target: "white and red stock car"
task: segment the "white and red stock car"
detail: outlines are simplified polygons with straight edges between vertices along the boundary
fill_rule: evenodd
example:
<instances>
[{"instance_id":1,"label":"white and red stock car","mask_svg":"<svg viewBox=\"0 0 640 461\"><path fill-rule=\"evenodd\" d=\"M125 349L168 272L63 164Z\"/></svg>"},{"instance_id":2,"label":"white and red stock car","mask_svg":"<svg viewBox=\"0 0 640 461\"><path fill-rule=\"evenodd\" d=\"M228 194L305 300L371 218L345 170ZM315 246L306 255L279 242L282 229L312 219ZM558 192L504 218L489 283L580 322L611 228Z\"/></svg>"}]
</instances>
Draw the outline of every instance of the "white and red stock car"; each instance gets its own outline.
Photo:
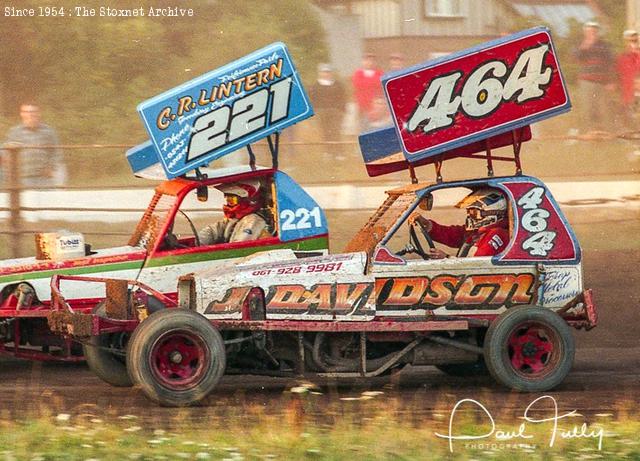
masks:
<instances>
[{"instance_id":1,"label":"white and red stock car","mask_svg":"<svg viewBox=\"0 0 640 461\"><path fill-rule=\"evenodd\" d=\"M190 156L186 148L185 128L194 123L194 133L206 136L215 123L211 122L200 128L202 116L194 119L191 105L187 105L188 85L179 86L180 98L171 97L161 112L166 116L169 109L177 115L167 115L180 132L171 132L168 121L158 118L158 124L167 128L152 140L130 150L127 156L135 175L160 180L147 208L127 243L120 247L92 250L85 249L83 235L54 232L40 237L35 257L0 261L0 352L25 359L75 361L84 359L80 346L51 333L46 319L51 307L51 277L58 275L88 276L140 281L156 289L163 301L153 304L158 308L175 305L177 279L180 275L260 251L282 249L314 255L326 254L328 250L328 233L325 215L317 203L291 178L277 168L278 134L271 133L312 114L284 46L274 46L211 73L209 80L224 80L233 94L228 95L237 108L248 104L254 112L257 106L250 95L243 97L233 92L243 88L227 78L238 68L250 67L253 76L259 75L260 101L269 102L270 118L261 126L254 122L248 126L253 131L246 133L247 126L242 122L241 136L232 144L235 150L246 145L249 152L247 165L213 169L199 169L209 162L233 151L225 146L223 154ZM263 206L259 212L267 223L269 232L255 240L215 243L200 242L197 231L222 219L223 194L220 188L247 181L260 183L258 194ZM69 305L77 312L91 312L105 297L105 286L75 283L64 291ZM128 376L111 373L109 368L100 373L114 358L97 347L85 348L86 357L93 369L115 384L128 381ZM267 136L273 160L273 167L258 167L249 143ZM102 339L101 345L107 348L121 348L123 339L119 334ZM245 116L246 112L237 112L230 123ZM215 102L222 104L226 101L222 91ZM283 88L290 97L283 102L274 96L282 98ZM271 100L263 101L265 92L272 94ZM228 115L227 106L222 105L220 110ZM165 168L169 158L172 169Z\"/></svg>"},{"instance_id":2,"label":"white and red stock car","mask_svg":"<svg viewBox=\"0 0 640 461\"><path fill-rule=\"evenodd\" d=\"M223 373L314 374L337 377L378 376L408 365L433 365L450 374L490 373L498 382L520 391L544 391L560 385L572 366L575 345L570 327L591 329L598 321L590 290L583 286L580 245L548 188L538 179L520 174L520 146L531 137L528 123L569 110L570 105L547 30L537 27L382 79L396 127L363 134L360 141L368 172L373 176L407 168L411 172L412 184L388 191L386 199L341 253L304 258L287 249L264 252L181 276L178 282L178 309L165 309L149 314L141 294L152 292L140 284L128 297L125 286L111 301L122 315L112 319L68 313L54 279L53 289L60 311L52 319L58 331L78 337L101 335L112 331L132 332L126 350L128 374L147 396L163 405L189 405L211 393ZM460 224L466 216L452 214L452 205L471 191L496 190L506 201L506 229L497 254L429 259L427 245L434 246L428 232L408 218L418 211L426 218ZM456 157L486 159L489 176L474 179L444 182L439 175L442 162ZM415 179L415 166L436 164L437 182L420 184ZM513 176L493 177L493 161L511 160L517 168ZM513 145L513 157L495 155L491 149Z\"/></svg>"}]
</instances>

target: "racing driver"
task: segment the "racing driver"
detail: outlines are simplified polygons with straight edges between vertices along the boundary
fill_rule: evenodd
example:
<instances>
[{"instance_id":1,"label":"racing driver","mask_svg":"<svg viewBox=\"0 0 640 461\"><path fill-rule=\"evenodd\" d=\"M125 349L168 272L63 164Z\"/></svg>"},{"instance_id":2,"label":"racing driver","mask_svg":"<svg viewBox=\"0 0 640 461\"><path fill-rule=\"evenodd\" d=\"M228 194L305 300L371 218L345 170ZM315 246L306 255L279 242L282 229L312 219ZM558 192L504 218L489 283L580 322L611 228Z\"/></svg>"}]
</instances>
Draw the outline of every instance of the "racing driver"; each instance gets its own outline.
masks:
<instances>
[{"instance_id":1,"label":"racing driver","mask_svg":"<svg viewBox=\"0 0 640 461\"><path fill-rule=\"evenodd\" d=\"M261 212L264 206L264 199L262 194L260 181L251 179L240 182L220 185L217 188L224 193L225 203L223 207L224 219L212 225L204 227L198 234L201 245L209 245L217 243L236 242L255 240L270 235L268 222Z\"/></svg>"},{"instance_id":2,"label":"racing driver","mask_svg":"<svg viewBox=\"0 0 640 461\"><path fill-rule=\"evenodd\" d=\"M458 248L457 257L490 256L498 254L504 250L509 240L509 235L507 213L507 201L502 193L492 188L483 188L472 192L456 204L456 208L465 208L467 212L466 225L442 225L432 220L425 218L418 213L412 214L409 219L409 223L417 222L424 230L428 232L433 240L453 248ZM442 249L430 249L427 253L431 259L440 259L450 257Z\"/></svg>"}]
</instances>

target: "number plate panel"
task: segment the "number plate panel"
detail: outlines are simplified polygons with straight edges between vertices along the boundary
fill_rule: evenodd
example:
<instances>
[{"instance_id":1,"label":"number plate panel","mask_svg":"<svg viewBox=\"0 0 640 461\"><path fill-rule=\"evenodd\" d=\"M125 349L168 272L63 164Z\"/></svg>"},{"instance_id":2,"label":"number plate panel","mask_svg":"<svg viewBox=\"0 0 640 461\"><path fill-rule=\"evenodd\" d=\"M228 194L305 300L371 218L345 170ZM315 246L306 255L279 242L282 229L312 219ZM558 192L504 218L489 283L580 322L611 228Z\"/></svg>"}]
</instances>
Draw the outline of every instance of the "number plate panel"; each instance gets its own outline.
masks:
<instances>
[{"instance_id":1,"label":"number plate panel","mask_svg":"<svg viewBox=\"0 0 640 461\"><path fill-rule=\"evenodd\" d=\"M163 93L140 104L137 109L168 178L179 176L309 117L313 115L313 111L287 49L283 43L275 43L251 54Z\"/></svg>"},{"instance_id":2,"label":"number plate panel","mask_svg":"<svg viewBox=\"0 0 640 461\"><path fill-rule=\"evenodd\" d=\"M317 203L307 192L288 176L279 170L274 176L277 193L277 209L279 236L282 241L289 241L328 234L328 225L324 212Z\"/></svg>"},{"instance_id":3,"label":"number plate panel","mask_svg":"<svg viewBox=\"0 0 640 461\"><path fill-rule=\"evenodd\" d=\"M398 73L386 75L382 81L403 151L410 162L437 155L445 151L502 133L570 110L571 105L555 54L549 31L545 28L535 28L484 44Z\"/></svg>"},{"instance_id":4,"label":"number plate panel","mask_svg":"<svg viewBox=\"0 0 640 461\"><path fill-rule=\"evenodd\" d=\"M530 261L544 261L548 263L559 262L577 262L581 258L579 245L569 225L561 213L557 204L545 186L541 183L527 177L520 180L501 181L500 184L509 196L509 202L515 205L511 229L512 237L509 246L499 258L500 262L507 263Z\"/></svg>"}]
</instances>

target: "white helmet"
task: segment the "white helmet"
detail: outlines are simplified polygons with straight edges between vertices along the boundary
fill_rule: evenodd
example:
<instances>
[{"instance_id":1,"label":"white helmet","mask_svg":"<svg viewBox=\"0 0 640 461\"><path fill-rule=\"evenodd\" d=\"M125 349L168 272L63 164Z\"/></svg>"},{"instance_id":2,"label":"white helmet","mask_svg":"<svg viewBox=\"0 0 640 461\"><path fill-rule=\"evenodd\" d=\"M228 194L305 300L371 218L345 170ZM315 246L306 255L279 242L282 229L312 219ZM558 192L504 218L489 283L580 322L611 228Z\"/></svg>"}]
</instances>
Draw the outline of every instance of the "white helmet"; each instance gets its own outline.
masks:
<instances>
[{"instance_id":1,"label":"white helmet","mask_svg":"<svg viewBox=\"0 0 640 461\"><path fill-rule=\"evenodd\" d=\"M261 185L260 181L256 179L245 179L244 181L218 185L217 188L225 194L229 194L236 195L241 198L254 198L258 193L260 189Z\"/></svg>"},{"instance_id":2,"label":"white helmet","mask_svg":"<svg viewBox=\"0 0 640 461\"><path fill-rule=\"evenodd\" d=\"M261 184L259 180L255 179L250 179L239 182L218 185L217 188L224 193L226 202L223 206L223 211L226 218L242 219L245 216L255 212L261 209L263 205L263 199L261 195Z\"/></svg>"},{"instance_id":3,"label":"white helmet","mask_svg":"<svg viewBox=\"0 0 640 461\"><path fill-rule=\"evenodd\" d=\"M507 212L507 202L503 194L495 189L489 188L483 188L472 192L460 201L456 206L458 208L466 208L467 212L467 216L465 226L467 231L476 230L494 224L506 218Z\"/></svg>"}]
</instances>

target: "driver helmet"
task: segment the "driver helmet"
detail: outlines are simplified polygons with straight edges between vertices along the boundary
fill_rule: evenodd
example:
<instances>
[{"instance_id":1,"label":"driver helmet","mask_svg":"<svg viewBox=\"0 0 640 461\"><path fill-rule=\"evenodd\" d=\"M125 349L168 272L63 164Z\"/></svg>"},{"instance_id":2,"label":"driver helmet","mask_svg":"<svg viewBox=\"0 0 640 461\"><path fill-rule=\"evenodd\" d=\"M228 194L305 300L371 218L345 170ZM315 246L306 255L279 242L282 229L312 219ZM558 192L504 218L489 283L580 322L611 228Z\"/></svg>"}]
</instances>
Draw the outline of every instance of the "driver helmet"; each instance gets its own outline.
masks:
<instances>
[{"instance_id":1,"label":"driver helmet","mask_svg":"<svg viewBox=\"0 0 640 461\"><path fill-rule=\"evenodd\" d=\"M225 201L223 208L224 216L228 219L241 219L246 216L257 211L262 208L261 185L260 181L255 179L250 179L233 183L218 185L217 189L224 193Z\"/></svg>"},{"instance_id":2,"label":"driver helmet","mask_svg":"<svg viewBox=\"0 0 640 461\"><path fill-rule=\"evenodd\" d=\"M465 223L465 227L467 231L471 231L500 223L505 220L507 213L507 203L503 194L495 189L489 188L482 188L472 192L460 201L456 206L458 208L466 208L467 212L467 217Z\"/></svg>"}]
</instances>

